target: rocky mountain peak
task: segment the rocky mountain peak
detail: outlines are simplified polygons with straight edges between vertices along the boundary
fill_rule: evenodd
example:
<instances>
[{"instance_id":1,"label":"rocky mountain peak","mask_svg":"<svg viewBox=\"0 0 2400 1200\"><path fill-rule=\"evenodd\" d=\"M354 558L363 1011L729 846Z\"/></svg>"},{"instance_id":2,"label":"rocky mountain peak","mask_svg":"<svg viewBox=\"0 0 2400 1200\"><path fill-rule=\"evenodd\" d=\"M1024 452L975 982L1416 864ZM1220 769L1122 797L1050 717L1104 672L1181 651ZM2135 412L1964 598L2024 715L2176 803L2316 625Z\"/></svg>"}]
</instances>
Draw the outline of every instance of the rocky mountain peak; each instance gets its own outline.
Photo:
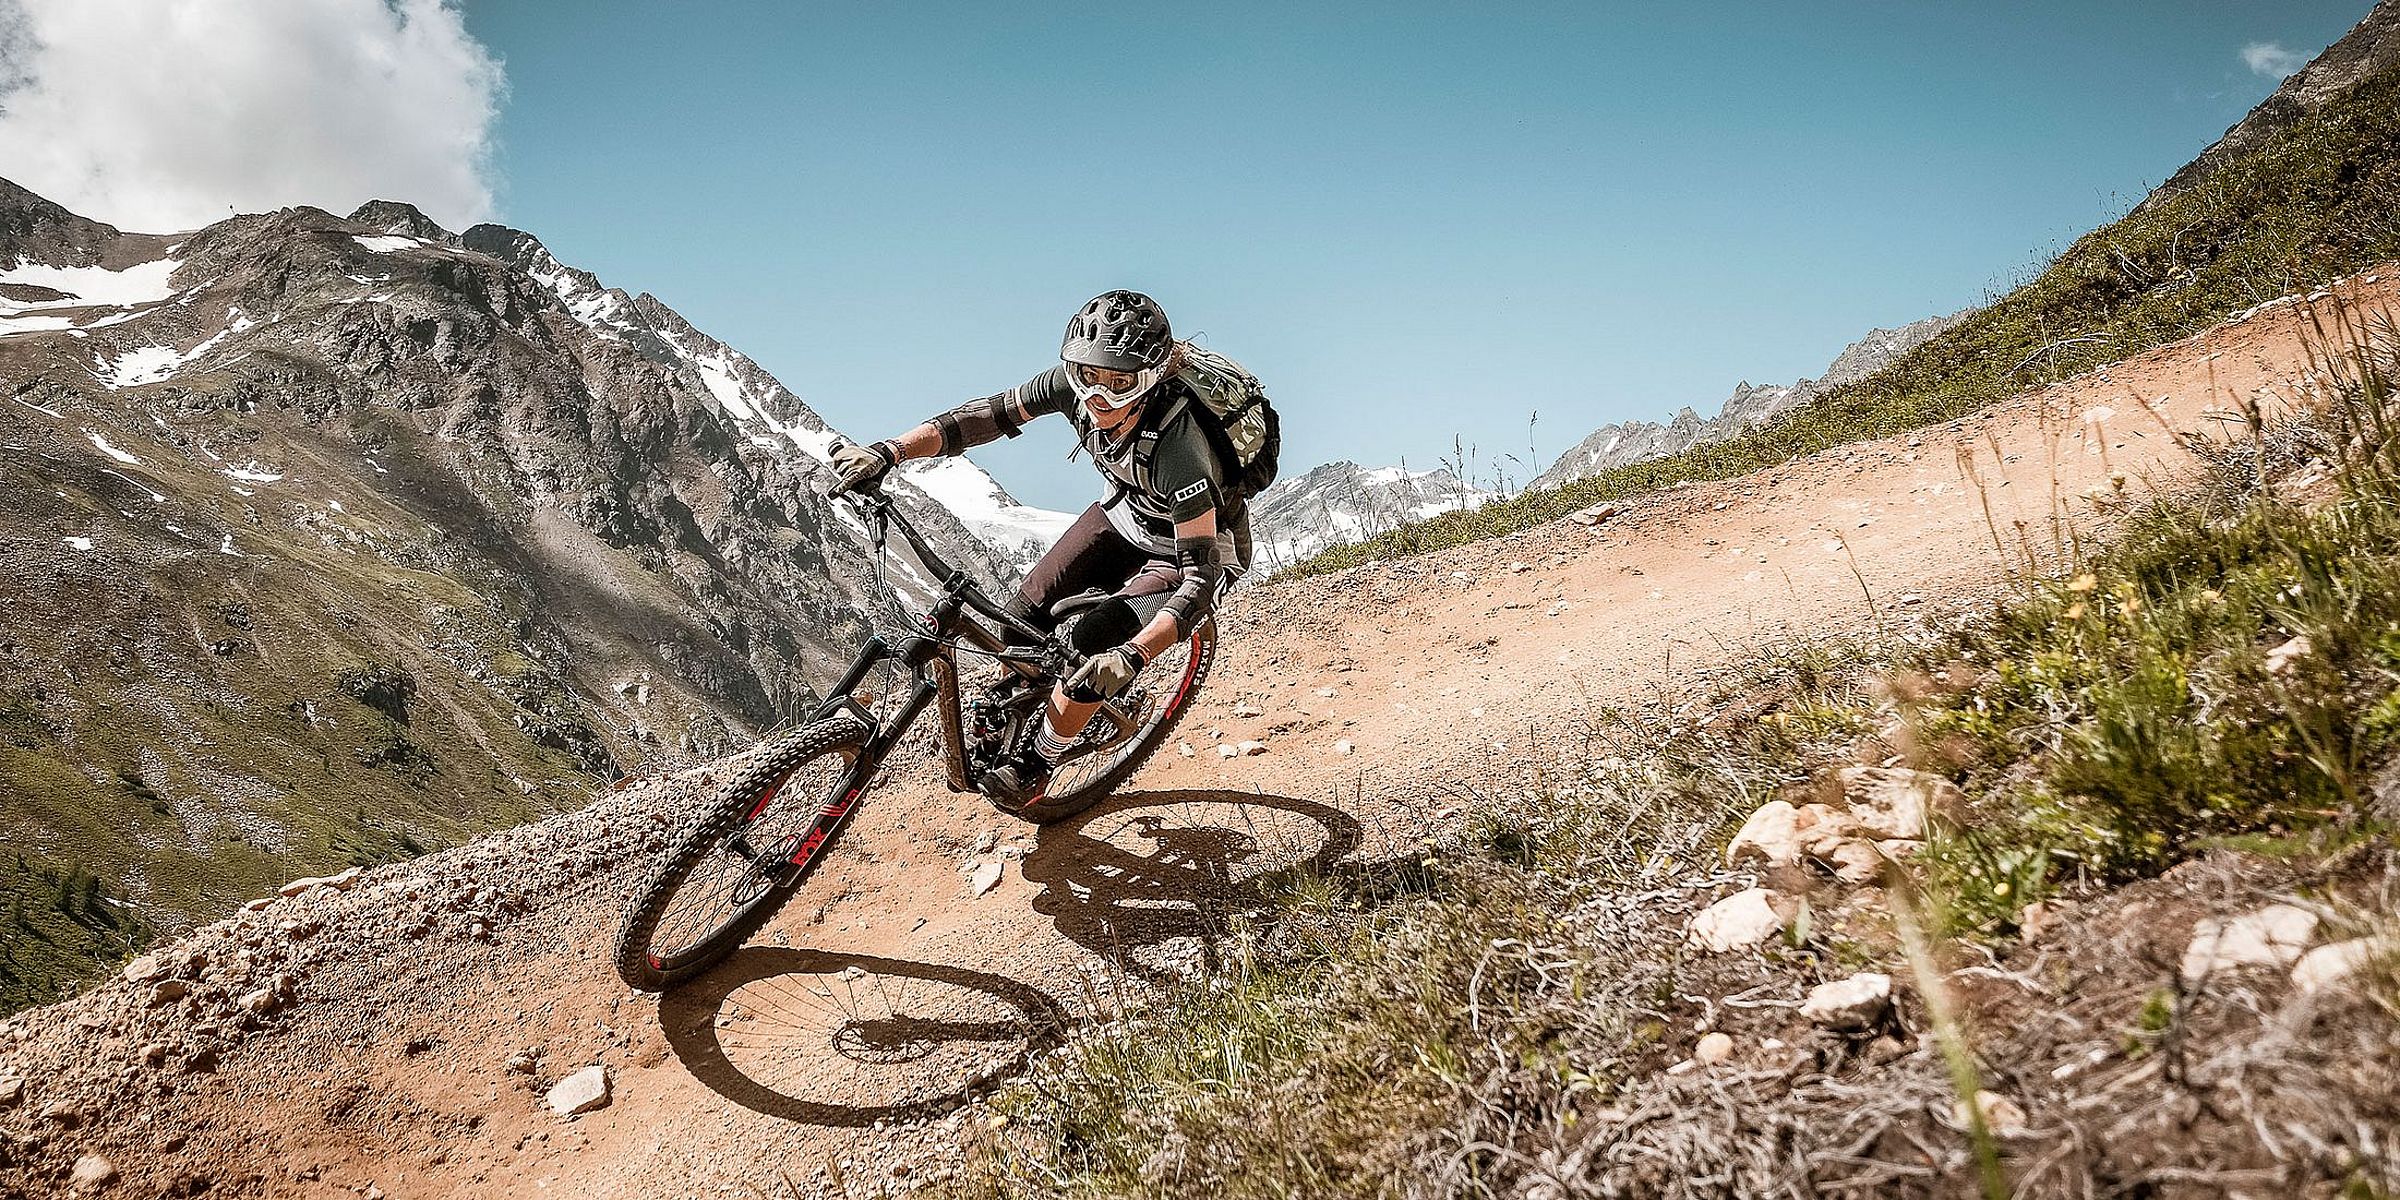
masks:
<instances>
[{"instance_id":1,"label":"rocky mountain peak","mask_svg":"<svg viewBox=\"0 0 2400 1200\"><path fill-rule=\"evenodd\" d=\"M2272 133L2287 127L2353 90L2365 80L2400 63L2400 0L2382 0L2343 37L2286 80L2214 144L2178 171L2146 197L2136 212L2189 189L2224 163L2263 143Z\"/></svg>"},{"instance_id":2,"label":"rocky mountain peak","mask_svg":"<svg viewBox=\"0 0 2400 1200\"><path fill-rule=\"evenodd\" d=\"M459 236L450 232L413 205L405 202L379 199L367 202L352 212L348 219L350 223L388 234L413 237L455 246L462 244Z\"/></svg>"},{"instance_id":3,"label":"rocky mountain peak","mask_svg":"<svg viewBox=\"0 0 2400 1200\"><path fill-rule=\"evenodd\" d=\"M1835 388L1861 380L1881 370L1974 312L1971 308L1948 316L1928 318L1893 329L1875 329L1848 345L1816 379L1802 379L1791 385L1739 383L1714 418L1703 418L1687 405L1666 422L1634 421L1604 425L1561 456L1528 487L1553 487L1624 465L1683 452L1703 442L1732 437L1771 420Z\"/></svg>"},{"instance_id":4,"label":"rocky mountain peak","mask_svg":"<svg viewBox=\"0 0 2400 1200\"><path fill-rule=\"evenodd\" d=\"M120 235L114 227L84 218L6 179L0 177L0 268L28 262L57 267L84 267L99 263L103 248Z\"/></svg>"}]
</instances>

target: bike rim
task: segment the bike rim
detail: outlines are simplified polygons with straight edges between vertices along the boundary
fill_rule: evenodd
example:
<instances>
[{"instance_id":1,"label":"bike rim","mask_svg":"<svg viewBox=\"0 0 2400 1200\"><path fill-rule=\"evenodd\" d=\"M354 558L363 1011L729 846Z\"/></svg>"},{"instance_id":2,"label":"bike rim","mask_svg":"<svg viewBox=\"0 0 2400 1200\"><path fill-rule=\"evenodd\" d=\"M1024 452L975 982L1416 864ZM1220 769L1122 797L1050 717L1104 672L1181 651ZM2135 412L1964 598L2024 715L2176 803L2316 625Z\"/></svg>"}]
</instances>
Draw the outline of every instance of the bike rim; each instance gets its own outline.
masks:
<instances>
[{"instance_id":1,"label":"bike rim","mask_svg":"<svg viewBox=\"0 0 2400 1200\"><path fill-rule=\"evenodd\" d=\"M839 791L855 759L855 749L820 755L769 784L732 828L728 828L680 881L651 935L648 957L655 968L665 969L700 952L759 903L768 901L783 879L809 861L857 797ZM820 807L812 797L828 797Z\"/></svg>"}]
</instances>

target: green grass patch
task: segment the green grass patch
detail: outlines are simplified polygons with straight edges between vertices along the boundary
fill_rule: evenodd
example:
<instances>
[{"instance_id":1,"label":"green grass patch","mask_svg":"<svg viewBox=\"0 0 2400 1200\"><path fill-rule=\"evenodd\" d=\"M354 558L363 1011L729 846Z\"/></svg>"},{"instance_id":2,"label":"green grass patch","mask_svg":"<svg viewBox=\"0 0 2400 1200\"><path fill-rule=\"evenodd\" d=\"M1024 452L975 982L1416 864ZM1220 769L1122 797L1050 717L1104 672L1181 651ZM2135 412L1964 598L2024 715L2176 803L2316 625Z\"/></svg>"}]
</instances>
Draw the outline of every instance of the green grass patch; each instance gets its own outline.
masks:
<instances>
[{"instance_id":1,"label":"green grass patch","mask_svg":"<svg viewBox=\"0 0 2400 1200\"><path fill-rule=\"evenodd\" d=\"M2033 386L2070 377L2196 333L2237 311L2400 256L2400 210L2388 198L2400 193L2400 72L2387 72L2216 170L2191 189L2127 216L2077 241L2034 279L1868 379L1833 390L1768 426L1673 455L1405 526L1356 544L1333 547L1285 572L1305 576L1442 549L1538 525L1587 507L1689 482L1734 477L1854 441L1888 436L1964 415Z\"/></svg>"},{"instance_id":2,"label":"green grass patch","mask_svg":"<svg viewBox=\"0 0 2400 1200\"><path fill-rule=\"evenodd\" d=\"M2324 845L2328 821L2344 829L2364 811L2369 771L2400 748L2400 471L2390 432L2391 378L2379 364L2390 347L2355 347L2343 399L2320 416L2253 439L2296 442L2334 470L2338 497L2304 506L2253 484L2140 512L2066 580L2038 589L1959 648L1987 668L1987 683L1968 696L1930 702L1914 715L1922 739L1949 752L1988 799L1974 826L1938 841L1932 860L1966 927L2004 930L2024 903L2049 886L2107 884L2152 874L2208 845Z\"/></svg>"}]
</instances>

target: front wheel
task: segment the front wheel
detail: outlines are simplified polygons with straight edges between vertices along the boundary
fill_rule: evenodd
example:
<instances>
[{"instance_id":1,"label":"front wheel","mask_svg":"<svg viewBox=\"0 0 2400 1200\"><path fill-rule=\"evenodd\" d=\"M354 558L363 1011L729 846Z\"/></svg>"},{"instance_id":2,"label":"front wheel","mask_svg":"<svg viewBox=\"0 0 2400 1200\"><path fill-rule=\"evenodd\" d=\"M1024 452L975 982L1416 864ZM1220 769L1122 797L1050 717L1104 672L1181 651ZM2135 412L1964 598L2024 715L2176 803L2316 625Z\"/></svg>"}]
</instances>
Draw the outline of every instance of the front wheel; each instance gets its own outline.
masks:
<instances>
[{"instance_id":1,"label":"front wheel","mask_svg":"<svg viewBox=\"0 0 2400 1200\"><path fill-rule=\"evenodd\" d=\"M1054 772L1042 798L1020 809L1001 810L1031 823L1046 824L1082 813L1100 802L1133 776L1165 740L1197 694L1212 665L1217 638L1213 615L1204 617L1188 636L1147 665L1126 692L1101 706L1081 739L1094 747L1069 757Z\"/></svg>"},{"instance_id":2,"label":"front wheel","mask_svg":"<svg viewBox=\"0 0 2400 1200\"><path fill-rule=\"evenodd\" d=\"M626 983L640 991L664 991L698 975L736 949L774 914L814 869L844 825L866 783L853 770L870 731L856 718L840 715L778 736L743 764L706 807L695 813L676 834L624 918L616 939L616 967Z\"/></svg>"}]
</instances>

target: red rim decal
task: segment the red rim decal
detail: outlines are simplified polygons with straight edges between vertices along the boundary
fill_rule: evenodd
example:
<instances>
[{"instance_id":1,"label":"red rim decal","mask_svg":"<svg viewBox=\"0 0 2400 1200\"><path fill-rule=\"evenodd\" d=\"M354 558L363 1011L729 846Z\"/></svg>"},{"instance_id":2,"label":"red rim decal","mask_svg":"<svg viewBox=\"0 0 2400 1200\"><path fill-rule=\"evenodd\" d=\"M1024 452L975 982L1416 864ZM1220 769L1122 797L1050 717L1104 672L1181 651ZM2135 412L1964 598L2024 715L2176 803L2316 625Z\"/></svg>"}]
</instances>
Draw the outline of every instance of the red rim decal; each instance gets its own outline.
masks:
<instances>
[{"instance_id":1,"label":"red rim decal","mask_svg":"<svg viewBox=\"0 0 2400 1200\"><path fill-rule=\"evenodd\" d=\"M754 822L765 812L778 792L784 781L780 779L767 787L745 818L745 822Z\"/></svg>"}]
</instances>

